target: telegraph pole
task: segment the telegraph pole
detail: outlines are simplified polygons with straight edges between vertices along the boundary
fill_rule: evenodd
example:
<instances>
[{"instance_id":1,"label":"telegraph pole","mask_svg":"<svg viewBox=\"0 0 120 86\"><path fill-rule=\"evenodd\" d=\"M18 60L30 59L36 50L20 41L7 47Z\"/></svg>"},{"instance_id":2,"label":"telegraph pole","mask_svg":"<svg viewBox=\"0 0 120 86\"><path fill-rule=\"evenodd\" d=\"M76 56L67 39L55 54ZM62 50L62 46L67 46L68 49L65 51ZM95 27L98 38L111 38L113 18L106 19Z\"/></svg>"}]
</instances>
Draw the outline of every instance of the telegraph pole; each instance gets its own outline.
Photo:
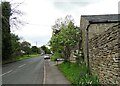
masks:
<instances>
[{"instance_id":1,"label":"telegraph pole","mask_svg":"<svg viewBox=\"0 0 120 86\"><path fill-rule=\"evenodd\" d=\"M37 40L36 42L36 48L37 46Z\"/></svg>"},{"instance_id":2,"label":"telegraph pole","mask_svg":"<svg viewBox=\"0 0 120 86\"><path fill-rule=\"evenodd\" d=\"M36 41L37 53L38 53L37 41Z\"/></svg>"}]
</instances>

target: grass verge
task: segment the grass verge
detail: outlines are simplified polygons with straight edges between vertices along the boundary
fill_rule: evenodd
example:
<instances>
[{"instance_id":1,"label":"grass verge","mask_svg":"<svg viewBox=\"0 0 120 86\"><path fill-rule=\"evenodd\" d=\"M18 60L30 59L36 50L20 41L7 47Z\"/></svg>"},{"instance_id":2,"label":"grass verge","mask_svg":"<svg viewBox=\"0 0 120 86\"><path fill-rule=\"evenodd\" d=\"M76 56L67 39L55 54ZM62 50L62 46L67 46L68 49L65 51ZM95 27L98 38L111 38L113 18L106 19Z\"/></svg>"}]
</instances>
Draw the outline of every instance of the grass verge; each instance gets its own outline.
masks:
<instances>
[{"instance_id":1,"label":"grass verge","mask_svg":"<svg viewBox=\"0 0 120 86\"><path fill-rule=\"evenodd\" d=\"M78 66L77 64L73 63L61 63L63 64L59 64L58 67L59 69L64 75L71 83L72 84L83 86L90 84L95 84L95 85L99 84L99 82L96 76L92 75L89 75L87 72L87 66L86 68L85 64L82 64Z\"/></svg>"},{"instance_id":2,"label":"grass verge","mask_svg":"<svg viewBox=\"0 0 120 86\"><path fill-rule=\"evenodd\" d=\"M3 61L2 60L2 64L12 63L13 62L22 60L34 57L39 56L41 55L39 54L32 54L28 56L28 55L19 56L14 58Z\"/></svg>"}]
</instances>

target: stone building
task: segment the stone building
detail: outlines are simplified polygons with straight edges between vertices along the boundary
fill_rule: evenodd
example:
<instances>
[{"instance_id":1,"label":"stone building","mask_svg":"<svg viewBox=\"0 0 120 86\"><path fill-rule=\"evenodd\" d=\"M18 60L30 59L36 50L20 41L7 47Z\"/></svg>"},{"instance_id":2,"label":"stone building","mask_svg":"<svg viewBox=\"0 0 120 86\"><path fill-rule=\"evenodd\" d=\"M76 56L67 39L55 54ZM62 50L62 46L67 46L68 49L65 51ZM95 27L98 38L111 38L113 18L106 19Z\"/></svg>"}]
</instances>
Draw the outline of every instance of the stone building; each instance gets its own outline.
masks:
<instances>
[{"instance_id":1,"label":"stone building","mask_svg":"<svg viewBox=\"0 0 120 86\"><path fill-rule=\"evenodd\" d=\"M90 68L90 71L98 76L100 83L105 84L120 84L120 54L119 56L120 50L120 39L119 41L120 36L119 19L119 15L117 14L112 14L108 15L82 15L81 18L80 24L80 28L82 31L82 46L85 58L86 65Z\"/></svg>"}]
</instances>

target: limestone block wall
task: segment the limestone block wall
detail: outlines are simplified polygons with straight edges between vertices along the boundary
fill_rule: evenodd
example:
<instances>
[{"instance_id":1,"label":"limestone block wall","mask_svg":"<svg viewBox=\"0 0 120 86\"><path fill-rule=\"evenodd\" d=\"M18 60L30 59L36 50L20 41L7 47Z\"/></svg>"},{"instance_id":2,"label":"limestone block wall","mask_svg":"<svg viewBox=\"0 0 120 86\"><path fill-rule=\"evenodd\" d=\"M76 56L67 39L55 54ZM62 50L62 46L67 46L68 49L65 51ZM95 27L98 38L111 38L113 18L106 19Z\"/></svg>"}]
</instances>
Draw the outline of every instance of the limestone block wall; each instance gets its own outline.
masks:
<instances>
[{"instance_id":1,"label":"limestone block wall","mask_svg":"<svg viewBox=\"0 0 120 86\"><path fill-rule=\"evenodd\" d=\"M2 61L2 30L0 26L0 61Z\"/></svg>"},{"instance_id":2,"label":"limestone block wall","mask_svg":"<svg viewBox=\"0 0 120 86\"><path fill-rule=\"evenodd\" d=\"M89 39L93 38L94 37L98 36L102 33L103 33L113 26L118 25L115 23L103 23L99 24L90 24L89 31L88 30L89 34Z\"/></svg>"},{"instance_id":3,"label":"limestone block wall","mask_svg":"<svg viewBox=\"0 0 120 86\"><path fill-rule=\"evenodd\" d=\"M92 24L91 29L89 29L89 56L90 64L90 68L93 74L97 74L99 79L102 84L120 84L120 54L119 56L120 50L120 39L119 41L120 35L120 28L116 27L112 27L113 25L114 24L109 25L109 28L106 24L106 28L108 29L105 29L105 25L100 25L96 24L98 25L93 25ZM100 30L101 28L101 32L99 31L97 32L97 29ZM92 29L96 29L96 30L92 31L91 31ZM95 35L92 34L94 31Z\"/></svg>"},{"instance_id":4,"label":"limestone block wall","mask_svg":"<svg viewBox=\"0 0 120 86\"><path fill-rule=\"evenodd\" d=\"M86 29L89 23L84 17L81 17L80 24L80 28L82 31L81 35L82 33L82 47L84 55L85 61L86 63L87 61L87 54L86 41Z\"/></svg>"},{"instance_id":5,"label":"limestone block wall","mask_svg":"<svg viewBox=\"0 0 120 86\"><path fill-rule=\"evenodd\" d=\"M78 50L79 48L79 43L77 43L71 51L70 58L70 62L71 62L75 63L76 61L76 56L74 55L74 51Z\"/></svg>"}]
</instances>

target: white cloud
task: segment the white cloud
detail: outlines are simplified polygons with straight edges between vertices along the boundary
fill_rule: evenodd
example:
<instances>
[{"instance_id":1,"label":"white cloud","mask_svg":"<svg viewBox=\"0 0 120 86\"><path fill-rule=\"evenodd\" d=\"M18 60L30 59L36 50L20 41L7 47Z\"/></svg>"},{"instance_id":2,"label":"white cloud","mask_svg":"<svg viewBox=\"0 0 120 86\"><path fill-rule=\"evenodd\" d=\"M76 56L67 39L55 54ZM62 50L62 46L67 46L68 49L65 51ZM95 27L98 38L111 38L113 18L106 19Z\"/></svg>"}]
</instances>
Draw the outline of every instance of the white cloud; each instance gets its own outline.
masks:
<instances>
[{"instance_id":1,"label":"white cloud","mask_svg":"<svg viewBox=\"0 0 120 86\"><path fill-rule=\"evenodd\" d=\"M18 34L19 36L23 36L25 40L34 41L32 40L36 41L43 40L40 42L44 44L48 42L52 34L52 30L51 27L54 23L58 16L62 15L63 14L58 12L60 11L55 10L53 6L52 5L52 4L45 2L47 1L41 0L43 1L36 0L36 3L35 1L29 2L31 1L27 2L29 1L27 0L24 2L24 6L18 8L24 11L25 13L26 11L26 15L23 16L28 20L26 21L30 24L26 25L19 30L15 30L14 33ZM37 38L39 37L42 39L36 39ZM48 41L43 41L46 40ZM56 14L57 12L57 16ZM34 40L35 38L36 40Z\"/></svg>"},{"instance_id":2,"label":"white cloud","mask_svg":"<svg viewBox=\"0 0 120 86\"><path fill-rule=\"evenodd\" d=\"M106 0L102 1L102 2L90 5L89 5L84 8L83 9L82 13L85 14L89 15L88 14L90 15L97 14L97 15L100 14L113 14L118 13L118 0L114 1L116 0Z\"/></svg>"},{"instance_id":3,"label":"white cloud","mask_svg":"<svg viewBox=\"0 0 120 86\"><path fill-rule=\"evenodd\" d=\"M26 20L29 24L24 26L19 29L21 30L15 30L14 34L15 33L18 34L18 35L23 37L26 41L27 40L33 44L31 45L35 45L35 41L38 41L40 46L47 43L49 40L52 34L52 30L51 27L54 23L57 18L63 17L63 18L67 15L72 15L75 20L75 25L80 25L80 16L83 15L87 15L110 14L118 13L118 1L120 0L80 0L82 1L78 0L25 0L23 4L19 7L20 10L26 13L22 19ZM18 2L18 0L14 0L14 2ZM19 0L19 2L22 2L24 0ZM66 4L67 3L69 4Z\"/></svg>"}]
</instances>

